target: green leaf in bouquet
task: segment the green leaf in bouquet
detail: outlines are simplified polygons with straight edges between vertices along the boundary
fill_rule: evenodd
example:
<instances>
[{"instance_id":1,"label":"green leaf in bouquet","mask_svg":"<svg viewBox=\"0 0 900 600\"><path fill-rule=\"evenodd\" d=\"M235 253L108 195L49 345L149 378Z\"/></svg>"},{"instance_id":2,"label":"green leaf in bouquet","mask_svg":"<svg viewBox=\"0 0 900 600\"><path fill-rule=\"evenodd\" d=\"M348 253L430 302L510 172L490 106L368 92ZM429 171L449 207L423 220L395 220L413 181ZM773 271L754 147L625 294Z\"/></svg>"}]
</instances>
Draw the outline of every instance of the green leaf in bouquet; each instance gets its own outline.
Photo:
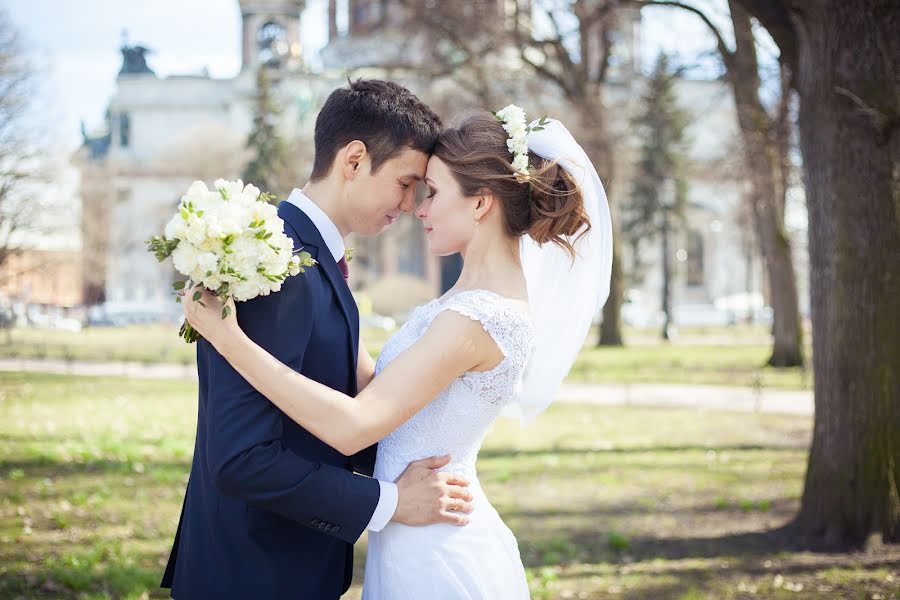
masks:
<instances>
[{"instance_id":1,"label":"green leaf in bouquet","mask_svg":"<svg viewBox=\"0 0 900 600\"><path fill-rule=\"evenodd\" d=\"M186 281L176 281L173 285L173 289L177 291L183 290L184 289L186 285Z\"/></svg>"},{"instance_id":2,"label":"green leaf in bouquet","mask_svg":"<svg viewBox=\"0 0 900 600\"><path fill-rule=\"evenodd\" d=\"M154 254L159 262L166 260L172 253L179 244L179 239L168 240L163 236L152 236L144 242L148 244L148 251Z\"/></svg>"},{"instance_id":3,"label":"green leaf in bouquet","mask_svg":"<svg viewBox=\"0 0 900 600\"><path fill-rule=\"evenodd\" d=\"M199 301L202 296L202 292L200 291L196 291L193 295L193 301Z\"/></svg>"},{"instance_id":4,"label":"green leaf in bouquet","mask_svg":"<svg viewBox=\"0 0 900 600\"><path fill-rule=\"evenodd\" d=\"M218 188L218 190L220 194L224 201L228 201L229 199L229 195L227 191L223 186L222 188Z\"/></svg>"},{"instance_id":5,"label":"green leaf in bouquet","mask_svg":"<svg viewBox=\"0 0 900 600\"><path fill-rule=\"evenodd\" d=\"M231 307L226 305L223 309L222 314L222 319L224 319L228 317L231 313Z\"/></svg>"}]
</instances>

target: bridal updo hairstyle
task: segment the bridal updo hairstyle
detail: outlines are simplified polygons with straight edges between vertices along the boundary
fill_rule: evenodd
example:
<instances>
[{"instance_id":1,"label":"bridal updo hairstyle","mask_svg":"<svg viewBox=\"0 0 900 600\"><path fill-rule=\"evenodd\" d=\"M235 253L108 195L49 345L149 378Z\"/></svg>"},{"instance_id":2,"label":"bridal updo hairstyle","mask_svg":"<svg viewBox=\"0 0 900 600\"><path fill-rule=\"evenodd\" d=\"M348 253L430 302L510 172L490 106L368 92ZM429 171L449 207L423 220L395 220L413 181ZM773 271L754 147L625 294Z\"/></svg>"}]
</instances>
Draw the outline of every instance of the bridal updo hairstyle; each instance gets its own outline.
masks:
<instances>
[{"instance_id":1,"label":"bridal updo hairstyle","mask_svg":"<svg viewBox=\"0 0 900 600\"><path fill-rule=\"evenodd\" d=\"M590 224L585 211L582 193L572 176L560 165L529 152L530 182L518 182L512 164L513 156L507 146L508 135L501 124L491 113L479 112L466 118L458 126L445 129L439 137L434 152L449 168L465 196L475 196L489 192L498 200L502 209L506 231L512 238L527 234L540 244L553 243L562 247L574 257L573 236L579 237L588 231Z\"/></svg>"}]
</instances>

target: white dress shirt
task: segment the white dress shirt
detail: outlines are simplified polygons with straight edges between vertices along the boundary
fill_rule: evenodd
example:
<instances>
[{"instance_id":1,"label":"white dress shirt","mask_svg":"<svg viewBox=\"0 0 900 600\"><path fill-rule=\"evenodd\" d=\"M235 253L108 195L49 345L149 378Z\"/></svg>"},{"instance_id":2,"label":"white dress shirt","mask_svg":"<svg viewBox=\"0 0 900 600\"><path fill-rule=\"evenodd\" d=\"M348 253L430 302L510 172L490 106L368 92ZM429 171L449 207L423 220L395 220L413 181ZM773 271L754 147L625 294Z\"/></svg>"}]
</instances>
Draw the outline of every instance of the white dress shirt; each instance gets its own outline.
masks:
<instances>
[{"instance_id":1,"label":"white dress shirt","mask_svg":"<svg viewBox=\"0 0 900 600\"><path fill-rule=\"evenodd\" d=\"M333 221L308 197L300 190L295 188L286 201L297 207L307 215L320 233L335 261L339 262L344 257L345 251L344 241ZM394 515L398 502L398 490L396 484L379 480L380 492L378 503L367 527L369 531L380 532Z\"/></svg>"}]
</instances>

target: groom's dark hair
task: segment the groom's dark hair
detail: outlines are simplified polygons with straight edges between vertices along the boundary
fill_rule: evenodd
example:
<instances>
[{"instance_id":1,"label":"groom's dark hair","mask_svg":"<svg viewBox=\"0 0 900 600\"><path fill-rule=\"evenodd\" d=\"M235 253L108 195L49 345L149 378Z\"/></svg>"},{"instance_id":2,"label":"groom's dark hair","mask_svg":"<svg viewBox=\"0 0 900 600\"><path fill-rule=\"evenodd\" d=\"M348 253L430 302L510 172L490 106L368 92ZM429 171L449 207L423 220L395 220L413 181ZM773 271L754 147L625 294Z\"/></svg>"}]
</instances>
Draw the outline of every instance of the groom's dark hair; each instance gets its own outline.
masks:
<instances>
[{"instance_id":1,"label":"groom's dark hair","mask_svg":"<svg viewBox=\"0 0 900 600\"><path fill-rule=\"evenodd\" d=\"M323 179L330 172L337 152L352 141L358 140L364 143L370 156L372 173L376 172L383 163L397 155L406 147L430 154L433 150L442 127L440 117L406 88L390 81L360 79L348 82L348 87L337 89L330 94L316 120L314 140L315 146L314 166L310 178L314 182Z\"/></svg>"}]
</instances>

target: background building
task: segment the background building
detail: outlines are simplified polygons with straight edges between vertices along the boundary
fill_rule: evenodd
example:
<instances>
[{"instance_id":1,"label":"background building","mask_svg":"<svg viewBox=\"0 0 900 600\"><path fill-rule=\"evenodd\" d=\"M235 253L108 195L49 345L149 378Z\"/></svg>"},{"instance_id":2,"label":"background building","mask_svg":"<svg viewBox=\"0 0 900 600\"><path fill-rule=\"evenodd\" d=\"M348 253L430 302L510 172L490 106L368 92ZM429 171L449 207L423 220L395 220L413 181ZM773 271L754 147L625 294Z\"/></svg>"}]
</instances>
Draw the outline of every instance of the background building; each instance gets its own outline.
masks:
<instances>
[{"instance_id":1,"label":"background building","mask_svg":"<svg viewBox=\"0 0 900 600\"><path fill-rule=\"evenodd\" d=\"M317 58L315 71L301 51L300 18L305 2L294 0L242 0L242 69L233 79L212 79L205 72L159 78L146 63L146 48L124 45L121 67L103 131L84 132L84 143L73 159L82 175L84 297L88 303L105 302L109 311L178 311L169 294L174 273L168 264L159 265L145 249L144 239L159 232L188 185L195 179L237 178L248 157L244 144L251 125L256 70L263 64L272 70L275 92L282 109L280 130L292 148L297 187L303 186L312 162L312 135L317 109L333 89L346 83L347 76L389 78L408 86L449 121L460 112L483 106L482 97L521 104L532 115L567 115L566 104L556 91L515 69L498 69L491 93L479 94L428 68L433 51L425 35L412 25L406 8L395 0L330 1L326 23L330 39ZM678 85L679 102L694 116L690 129L689 226L675 239L676 267L673 305L711 306L719 299L763 291L763 274L741 210L746 185L738 165L736 115L730 91L723 82L687 80ZM460 257L434 258L427 253L423 232L416 219L406 216L381 237L349 240L355 251L352 284L358 291L372 294L377 312L403 313L410 305L449 289L459 272ZM630 120L641 94L640 11L623 10L607 39L617 50L608 79L606 103L616 138L616 186L610 191L613 209L628 200L628 176L640 143L631 132ZM647 243L636 253L623 244L624 265L642 265L630 284L644 314L651 315L660 307L661 270L655 243ZM504 20L512 4L501 0L471 4L486 19Z\"/></svg>"}]
</instances>

